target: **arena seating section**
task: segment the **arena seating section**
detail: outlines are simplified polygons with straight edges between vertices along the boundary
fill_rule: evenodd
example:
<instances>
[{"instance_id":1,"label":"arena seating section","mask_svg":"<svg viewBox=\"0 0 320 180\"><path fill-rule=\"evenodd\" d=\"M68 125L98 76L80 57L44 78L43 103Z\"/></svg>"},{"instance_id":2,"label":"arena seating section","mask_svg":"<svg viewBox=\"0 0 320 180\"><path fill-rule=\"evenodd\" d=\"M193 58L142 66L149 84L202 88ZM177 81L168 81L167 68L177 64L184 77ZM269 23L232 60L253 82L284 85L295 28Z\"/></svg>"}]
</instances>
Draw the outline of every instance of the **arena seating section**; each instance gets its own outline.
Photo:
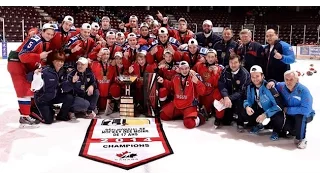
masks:
<instances>
[{"instance_id":1,"label":"arena seating section","mask_svg":"<svg viewBox=\"0 0 320 180\"><path fill-rule=\"evenodd\" d=\"M227 27L231 26L235 34L235 39L237 39L243 24L255 24L255 29L254 40L264 44L265 40L265 28L273 28L277 29L279 25L279 29L280 38L288 42L290 41L290 27L292 24L292 43L303 43L304 29L304 25L306 25L306 43L313 42L317 42L317 29L320 23L320 17L314 12L318 10L311 11L297 12L284 8L277 11L267 11L262 18L258 15L247 17L246 10L241 7L232 7L232 13L228 13L227 7L215 7L210 10L209 7L200 7L201 9L193 10L192 7L190 13L186 13L186 7L170 7L170 12L175 18L177 21L180 17L184 17L188 22L189 28L195 31L197 26L198 31L202 31L202 24L203 20L208 19L212 20L214 26ZM143 21L144 17L149 14L153 15L156 19L156 15L157 10L164 12L164 7L151 7L150 11L146 11L144 7L107 7L105 12L99 11L99 7L85 7L85 11L79 13L74 11L74 8L70 7L40 7L53 18L60 16L70 15L75 18L75 24L78 28L83 22L91 22L92 17L98 16L100 18L105 15L110 17L112 26L117 27L120 21L119 14L129 17L131 15L135 15L139 17L139 22ZM47 21L32 7L6 7L0 6L0 16L5 18L6 39L10 42L18 42L22 41L22 33L21 20L25 19L25 28L26 30L32 27L39 27L40 21L45 22ZM1 37L2 35L2 28L0 28Z\"/></svg>"}]
</instances>

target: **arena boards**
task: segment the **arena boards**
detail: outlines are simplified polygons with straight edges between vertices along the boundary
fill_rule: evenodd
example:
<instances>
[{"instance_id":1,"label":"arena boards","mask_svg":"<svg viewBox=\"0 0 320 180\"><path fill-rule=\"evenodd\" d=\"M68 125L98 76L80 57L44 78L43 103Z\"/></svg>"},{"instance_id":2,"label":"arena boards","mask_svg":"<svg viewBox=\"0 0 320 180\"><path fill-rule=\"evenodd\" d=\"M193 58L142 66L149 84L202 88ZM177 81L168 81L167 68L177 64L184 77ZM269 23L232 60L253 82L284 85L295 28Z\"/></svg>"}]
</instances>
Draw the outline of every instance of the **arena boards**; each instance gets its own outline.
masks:
<instances>
[{"instance_id":1,"label":"arena boards","mask_svg":"<svg viewBox=\"0 0 320 180\"><path fill-rule=\"evenodd\" d=\"M136 117L134 118L92 119L87 131L79 156L81 156L96 161L104 163L128 170L164 157L168 155L173 154L172 150L163 130L161 122L154 118L141 118Z\"/></svg>"}]
</instances>

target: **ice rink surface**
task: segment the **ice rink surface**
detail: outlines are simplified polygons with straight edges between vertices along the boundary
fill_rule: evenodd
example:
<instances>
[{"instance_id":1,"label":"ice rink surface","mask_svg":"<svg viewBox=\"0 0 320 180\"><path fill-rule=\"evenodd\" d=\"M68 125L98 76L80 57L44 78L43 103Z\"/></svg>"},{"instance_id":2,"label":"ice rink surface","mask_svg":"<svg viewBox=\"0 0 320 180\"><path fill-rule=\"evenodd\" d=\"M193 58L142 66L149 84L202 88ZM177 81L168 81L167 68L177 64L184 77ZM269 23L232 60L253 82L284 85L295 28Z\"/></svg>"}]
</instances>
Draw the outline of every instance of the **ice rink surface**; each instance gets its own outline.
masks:
<instances>
[{"instance_id":1,"label":"ice rink surface","mask_svg":"<svg viewBox=\"0 0 320 180\"><path fill-rule=\"evenodd\" d=\"M309 87L314 99L313 107L316 112L315 119L307 127L308 147L303 150L297 149L292 140L281 139L275 142L269 140L270 134L258 135L252 135L248 133L237 134L235 127L224 127L218 130L213 129L211 120L201 127L191 130L184 129L182 121L162 122L165 132L174 154L128 171L84 158L78 156L85 134L90 122L88 119L79 119L73 122L58 122L51 125L41 124L41 128L33 129L19 129L19 119L18 106L10 76L7 70L7 60L0 60L0 155L0 173L21 173L34 171L47 173L75 173L79 172L128 173L136 172L167 173L182 173L186 172L201 173L215 172L224 173L263 172L273 177L272 173L315 173L319 175L320 149L319 112L320 95L319 74L301 77L300 82ZM320 67L320 61L298 60L291 68L306 73L310 64L314 64L316 70Z\"/></svg>"}]
</instances>

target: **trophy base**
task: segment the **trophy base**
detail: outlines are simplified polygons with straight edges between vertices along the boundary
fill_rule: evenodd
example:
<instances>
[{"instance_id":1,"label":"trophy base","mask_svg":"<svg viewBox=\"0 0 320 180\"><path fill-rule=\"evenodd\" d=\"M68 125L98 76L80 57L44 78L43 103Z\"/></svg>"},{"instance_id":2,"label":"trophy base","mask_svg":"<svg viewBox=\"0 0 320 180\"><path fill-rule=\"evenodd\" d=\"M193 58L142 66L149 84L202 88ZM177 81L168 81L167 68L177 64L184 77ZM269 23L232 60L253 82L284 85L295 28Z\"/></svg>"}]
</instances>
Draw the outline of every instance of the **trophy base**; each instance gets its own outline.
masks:
<instances>
[{"instance_id":1,"label":"trophy base","mask_svg":"<svg viewBox=\"0 0 320 180\"><path fill-rule=\"evenodd\" d=\"M133 97L127 96L122 96L120 100L120 117L134 117L134 106Z\"/></svg>"}]
</instances>

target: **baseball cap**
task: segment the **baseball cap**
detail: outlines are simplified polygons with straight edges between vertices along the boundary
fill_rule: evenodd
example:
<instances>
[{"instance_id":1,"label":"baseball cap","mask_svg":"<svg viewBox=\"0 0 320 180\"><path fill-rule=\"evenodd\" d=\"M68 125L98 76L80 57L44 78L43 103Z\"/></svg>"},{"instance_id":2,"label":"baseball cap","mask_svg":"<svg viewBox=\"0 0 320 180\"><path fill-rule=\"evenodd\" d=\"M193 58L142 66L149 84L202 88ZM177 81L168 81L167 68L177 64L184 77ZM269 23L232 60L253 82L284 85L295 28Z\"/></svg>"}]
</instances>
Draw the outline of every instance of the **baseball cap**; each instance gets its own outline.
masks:
<instances>
[{"instance_id":1,"label":"baseball cap","mask_svg":"<svg viewBox=\"0 0 320 180\"><path fill-rule=\"evenodd\" d=\"M114 57L119 56L121 59L123 56L122 52L116 52Z\"/></svg>"},{"instance_id":2,"label":"baseball cap","mask_svg":"<svg viewBox=\"0 0 320 180\"><path fill-rule=\"evenodd\" d=\"M83 25L82 23L81 29L87 30L91 30L91 25L88 23L84 23Z\"/></svg>"},{"instance_id":3,"label":"baseball cap","mask_svg":"<svg viewBox=\"0 0 320 180\"><path fill-rule=\"evenodd\" d=\"M161 27L158 32L158 35L168 34L168 32L167 28L163 27Z\"/></svg>"},{"instance_id":4,"label":"baseball cap","mask_svg":"<svg viewBox=\"0 0 320 180\"><path fill-rule=\"evenodd\" d=\"M169 49L165 49L163 54L164 54L168 53L173 54Z\"/></svg>"},{"instance_id":5,"label":"baseball cap","mask_svg":"<svg viewBox=\"0 0 320 180\"><path fill-rule=\"evenodd\" d=\"M148 14L145 18L145 20L148 19L154 20L153 16L149 15Z\"/></svg>"},{"instance_id":6,"label":"baseball cap","mask_svg":"<svg viewBox=\"0 0 320 180\"><path fill-rule=\"evenodd\" d=\"M203 22L203 26L205 24L212 26L213 25L211 21L212 20L206 20Z\"/></svg>"},{"instance_id":7,"label":"baseball cap","mask_svg":"<svg viewBox=\"0 0 320 180\"><path fill-rule=\"evenodd\" d=\"M106 20L106 21L110 21L110 18L107 16L103 16L101 20L101 21Z\"/></svg>"},{"instance_id":8,"label":"baseball cap","mask_svg":"<svg viewBox=\"0 0 320 180\"><path fill-rule=\"evenodd\" d=\"M109 52L111 51L107 48L101 48L100 51L105 51Z\"/></svg>"},{"instance_id":9,"label":"baseball cap","mask_svg":"<svg viewBox=\"0 0 320 180\"><path fill-rule=\"evenodd\" d=\"M98 23L94 22L91 24L91 28L94 28L99 29L100 27Z\"/></svg>"},{"instance_id":10,"label":"baseball cap","mask_svg":"<svg viewBox=\"0 0 320 180\"><path fill-rule=\"evenodd\" d=\"M142 22L144 23L141 23L140 28L145 27L149 28L149 26L146 22Z\"/></svg>"},{"instance_id":11,"label":"baseball cap","mask_svg":"<svg viewBox=\"0 0 320 180\"><path fill-rule=\"evenodd\" d=\"M188 43L189 47L191 45L193 45L197 46L198 44L197 40L193 38L189 40Z\"/></svg>"},{"instance_id":12,"label":"baseball cap","mask_svg":"<svg viewBox=\"0 0 320 180\"><path fill-rule=\"evenodd\" d=\"M146 55L147 53L147 51L146 50L142 50L137 53L140 54Z\"/></svg>"},{"instance_id":13,"label":"baseball cap","mask_svg":"<svg viewBox=\"0 0 320 180\"><path fill-rule=\"evenodd\" d=\"M128 18L130 19L134 19L138 20L138 17L134 15L132 15Z\"/></svg>"},{"instance_id":14,"label":"baseball cap","mask_svg":"<svg viewBox=\"0 0 320 180\"><path fill-rule=\"evenodd\" d=\"M112 31L108 31L106 35L106 37L107 37L111 35L115 35L115 32Z\"/></svg>"},{"instance_id":15,"label":"baseball cap","mask_svg":"<svg viewBox=\"0 0 320 180\"><path fill-rule=\"evenodd\" d=\"M127 39L133 38L137 38L137 36L133 33L129 33L127 37Z\"/></svg>"},{"instance_id":16,"label":"baseball cap","mask_svg":"<svg viewBox=\"0 0 320 180\"><path fill-rule=\"evenodd\" d=\"M124 37L125 36L124 33L120 32L117 32L116 35L116 37Z\"/></svg>"},{"instance_id":17,"label":"baseball cap","mask_svg":"<svg viewBox=\"0 0 320 180\"><path fill-rule=\"evenodd\" d=\"M216 56L217 54L216 50L212 49L208 49L207 54L210 53L214 53Z\"/></svg>"},{"instance_id":18,"label":"baseball cap","mask_svg":"<svg viewBox=\"0 0 320 180\"><path fill-rule=\"evenodd\" d=\"M83 57L80 57L76 63L80 62L80 63L84 64L88 64L88 59Z\"/></svg>"},{"instance_id":19,"label":"baseball cap","mask_svg":"<svg viewBox=\"0 0 320 180\"><path fill-rule=\"evenodd\" d=\"M250 68L250 73L255 72L263 73L263 71L261 67L257 65L255 65Z\"/></svg>"},{"instance_id":20,"label":"baseball cap","mask_svg":"<svg viewBox=\"0 0 320 180\"><path fill-rule=\"evenodd\" d=\"M179 64L179 68L183 67L187 66L185 67L190 67L187 61L181 61Z\"/></svg>"},{"instance_id":21,"label":"baseball cap","mask_svg":"<svg viewBox=\"0 0 320 180\"><path fill-rule=\"evenodd\" d=\"M50 23L47 23L42 26L42 30L51 29L55 30L54 29L54 25Z\"/></svg>"},{"instance_id":22,"label":"baseball cap","mask_svg":"<svg viewBox=\"0 0 320 180\"><path fill-rule=\"evenodd\" d=\"M72 23L73 25L74 21L74 18L73 17L68 15L69 16L65 16L63 20L63 21L67 21Z\"/></svg>"},{"instance_id":23,"label":"baseball cap","mask_svg":"<svg viewBox=\"0 0 320 180\"><path fill-rule=\"evenodd\" d=\"M178 21L178 22L183 21L187 24L187 22L185 18L180 18Z\"/></svg>"}]
</instances>

